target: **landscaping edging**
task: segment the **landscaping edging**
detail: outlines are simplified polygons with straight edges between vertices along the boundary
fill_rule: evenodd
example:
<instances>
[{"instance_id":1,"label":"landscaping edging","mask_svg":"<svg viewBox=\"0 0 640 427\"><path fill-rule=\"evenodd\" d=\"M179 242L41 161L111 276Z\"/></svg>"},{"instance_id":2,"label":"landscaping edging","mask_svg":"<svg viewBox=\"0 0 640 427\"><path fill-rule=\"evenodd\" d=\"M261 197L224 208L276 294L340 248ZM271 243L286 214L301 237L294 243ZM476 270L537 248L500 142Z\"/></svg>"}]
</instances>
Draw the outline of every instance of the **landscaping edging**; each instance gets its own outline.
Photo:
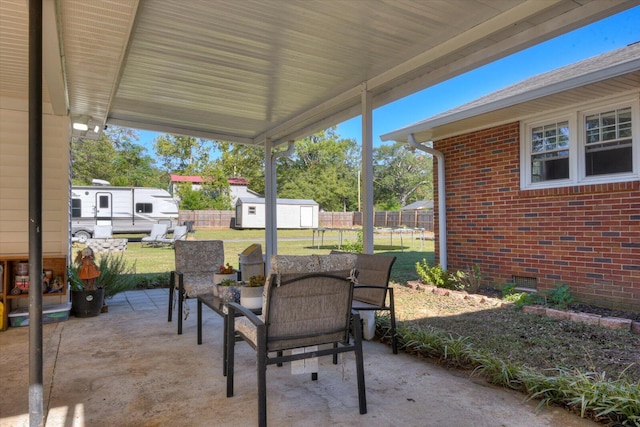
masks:
<instances>
[{"instance_id":1,"label":"landscaping edging","mask_svg":"<svg viewBox=\"0 0 640 427\"><path fill-rule=\"evenodd\" d=\"M601 326L607 328L614 329L627 330L634 334L640 334L640 322L634 321L630 319L615 317L607 317L596 314L587 313L568 310L562 310L541 306L532 305L530 306L526 305L521 308L524 313L541 316L545 316L555 319L567 320ZM480 295L476 295L470 294L464 291L458 291L440 288L430 285L426 285L418 281L408 281L407 286L413 289L428 292L432 292L442 296L448 296L461 299L474 299L479 302L502 307L515 307L515 304L498 299Z\"/></svg>"}]
</instances>

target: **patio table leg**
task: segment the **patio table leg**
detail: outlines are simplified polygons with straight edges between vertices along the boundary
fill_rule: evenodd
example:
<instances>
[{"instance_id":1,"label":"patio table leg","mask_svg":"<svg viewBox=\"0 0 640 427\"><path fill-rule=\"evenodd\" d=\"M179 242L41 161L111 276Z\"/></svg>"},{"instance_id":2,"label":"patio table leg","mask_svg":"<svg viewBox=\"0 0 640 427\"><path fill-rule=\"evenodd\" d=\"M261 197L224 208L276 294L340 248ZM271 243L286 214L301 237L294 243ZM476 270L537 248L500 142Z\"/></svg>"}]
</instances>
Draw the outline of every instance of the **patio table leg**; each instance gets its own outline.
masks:
<instances>
[{"instance_id":1,"label":"patio table leg","mask_svg":"<svg viewBox=\"0 0 640 427\"><path fill-rule=\"evenodd\" d=\"M228 338L227 334L228 324L228 314L223 315L223 331L226 331L223 335L223 376L227 376L228 358L228 353L227 344Z\"/></svg>"}]
</instances>

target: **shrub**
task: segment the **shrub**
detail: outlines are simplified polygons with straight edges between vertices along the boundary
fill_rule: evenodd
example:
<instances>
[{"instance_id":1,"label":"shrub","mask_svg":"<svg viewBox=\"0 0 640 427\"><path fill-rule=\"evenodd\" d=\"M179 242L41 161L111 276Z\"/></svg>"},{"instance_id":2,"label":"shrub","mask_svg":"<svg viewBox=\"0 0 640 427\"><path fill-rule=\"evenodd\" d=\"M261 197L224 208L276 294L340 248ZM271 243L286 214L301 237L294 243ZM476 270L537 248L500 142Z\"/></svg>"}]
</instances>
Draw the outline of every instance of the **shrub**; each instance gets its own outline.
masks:
<instances>
[{"instance_id":1,"label":"shrub","mask_svg":"<svg viewBox=\"0 0 640 427\"><path fill-rule=\"evenodd\" d=\"M348 241L341 245L341 251L352 253L363 253L363 235L362 231L358 231L356 241Z\"/></svg>"},{"instance_id":2,"label":"shrub","mask_svg":"<svg viewBox=\"0 0 640 427\"><path fill-rule=\"evenodd\" d=\"M416 263L416 271L419 277L424 283L428 283L440 288L455 290L469 290L473 291L477 290L480 285L482 277L479 267L475 265L464 270L459 270L454 272L450 272L444 269L439 265L430 266L424 258L421 262Z\"/></svg>"},{"instance_id":3,"label":"shrub","mask_svg":"<svg viewBox=\"0 0 640 427\"><path fill-rule=\"evenodd\" d=\"M549 292L547 299L550 305L563 309L566 309L573 300L570 289L567 285L563 284L554 284L554 289Z\"/></svg>"}]
</instances>

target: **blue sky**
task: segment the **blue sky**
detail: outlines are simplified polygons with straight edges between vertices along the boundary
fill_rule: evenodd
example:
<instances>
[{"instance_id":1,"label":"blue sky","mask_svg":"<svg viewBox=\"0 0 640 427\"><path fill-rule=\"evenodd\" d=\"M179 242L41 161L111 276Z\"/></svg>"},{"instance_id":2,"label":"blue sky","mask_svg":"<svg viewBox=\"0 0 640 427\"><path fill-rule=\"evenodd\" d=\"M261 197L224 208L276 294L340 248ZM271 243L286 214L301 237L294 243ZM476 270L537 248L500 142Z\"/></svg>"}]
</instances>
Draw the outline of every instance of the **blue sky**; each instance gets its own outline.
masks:
<instances>
[{"instance_id":1,"label":"blue sky","mask_svg":"<svg viewBox=\"0 0 640 427\"><path fill-rule=\"evenodd\" d=\"M640 6L629 10L522 51L487 65L374 110L373 115L373 137L374 147L382 144L378 136L422 120L465 103L492 92L538 74L640 41ZM338 125L338 134L345 138L352 138L361 143L361 119L359 116ZM140 143L146 146L149 154L153 155L152 142L158 134L153 132L140 131Z\"/></svg>"}]
</instances>

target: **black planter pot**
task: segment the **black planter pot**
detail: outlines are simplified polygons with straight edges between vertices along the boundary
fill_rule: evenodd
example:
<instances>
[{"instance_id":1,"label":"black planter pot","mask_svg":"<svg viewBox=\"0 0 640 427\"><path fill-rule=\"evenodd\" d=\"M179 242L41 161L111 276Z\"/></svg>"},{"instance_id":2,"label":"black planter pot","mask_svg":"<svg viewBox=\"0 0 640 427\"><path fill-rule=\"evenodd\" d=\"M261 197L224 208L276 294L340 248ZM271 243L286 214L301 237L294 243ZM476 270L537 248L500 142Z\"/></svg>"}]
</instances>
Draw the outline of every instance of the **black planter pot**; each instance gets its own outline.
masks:
<instances>
[{"instance_id":1,"label":"black planter pot","mask_svg":"<svg viewBox=\"0 0 640 427\"><path fill-rule=\"evenodd\" d=\"M87 290L77 291L71 291L72 309L72 313L74 316L82 318L98 316L100 314L104 300L104 288L98 288L100 289L88 291Z\"/></svg>"}]
</instances>

